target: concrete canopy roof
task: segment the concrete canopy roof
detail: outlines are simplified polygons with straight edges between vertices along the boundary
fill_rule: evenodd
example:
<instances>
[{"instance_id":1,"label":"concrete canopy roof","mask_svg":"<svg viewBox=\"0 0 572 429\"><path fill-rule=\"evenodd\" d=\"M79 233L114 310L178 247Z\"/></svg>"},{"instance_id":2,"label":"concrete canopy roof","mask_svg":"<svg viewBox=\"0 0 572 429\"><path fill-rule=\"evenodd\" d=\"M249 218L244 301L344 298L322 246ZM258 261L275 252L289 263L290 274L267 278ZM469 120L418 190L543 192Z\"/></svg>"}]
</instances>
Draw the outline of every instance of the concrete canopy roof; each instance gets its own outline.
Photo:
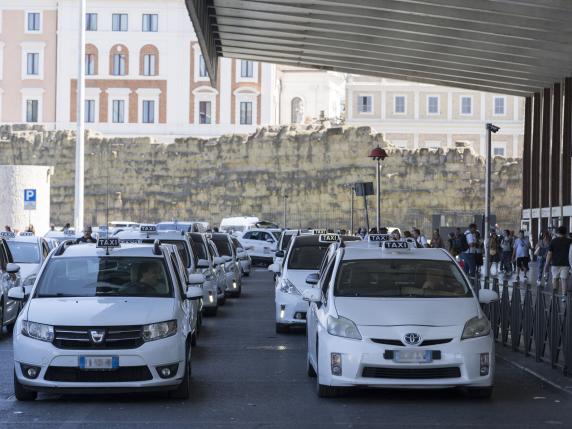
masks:
<instances>
[{"instance_id":1,"label":"concrete canopy roof","mask_svg":"<svg viewBox=\"0 0 572 429\"><path fill-rule=\"evenodd\" d=\"M447 86L525 96L549 86L572 73L572 1L566 0L185 0L204 56L211 82L216 82L217 63L220 56L397 79Z\"/></svg>"}]
</instances>

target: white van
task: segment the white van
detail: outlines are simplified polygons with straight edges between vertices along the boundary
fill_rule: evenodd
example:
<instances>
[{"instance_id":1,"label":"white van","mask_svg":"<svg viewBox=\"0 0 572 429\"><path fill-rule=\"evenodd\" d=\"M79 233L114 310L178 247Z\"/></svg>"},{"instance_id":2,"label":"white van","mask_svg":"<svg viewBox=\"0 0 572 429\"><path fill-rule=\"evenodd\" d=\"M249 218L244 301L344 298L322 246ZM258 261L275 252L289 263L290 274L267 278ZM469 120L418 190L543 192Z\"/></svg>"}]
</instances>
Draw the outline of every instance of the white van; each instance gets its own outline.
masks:
<instances>
[{"instance_id":1,"label":"white van","mask_svg":"<svg viewBox=\"0 0 572 429\"><path fill-rule=\"evenodd\" d=\"M253 228L278 228L278 225L265 221L260 221L259 217L247 216L240 217L231 217L222 219L219 227L219 231L235 235L236 236L241 236L247 231Z\"/></svg>"}]
</instances>

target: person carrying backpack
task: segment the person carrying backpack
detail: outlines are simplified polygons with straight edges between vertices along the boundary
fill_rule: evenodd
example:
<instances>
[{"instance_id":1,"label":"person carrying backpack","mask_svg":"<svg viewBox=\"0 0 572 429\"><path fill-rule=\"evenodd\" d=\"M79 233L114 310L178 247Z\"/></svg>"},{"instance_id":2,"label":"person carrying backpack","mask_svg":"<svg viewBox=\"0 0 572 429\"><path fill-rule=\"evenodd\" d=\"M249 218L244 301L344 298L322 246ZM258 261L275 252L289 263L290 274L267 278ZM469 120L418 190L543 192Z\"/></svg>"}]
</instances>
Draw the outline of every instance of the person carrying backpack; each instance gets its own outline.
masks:
<instances>
[{"instance_id":1,"label":"person carrying backpack","mask_svg":"<svg viewBox=\"0 0 572 429\"><path fill-rule=\"evenodd\" d=\"M502 253L501 256L501 270L504 274L509 276L512 275L512 265L513 243L510 234L510 230L504 230L503 235L500 241L500 245Z\"/></svg>"},{"instance_id":2,"label":"person carrying backpack","mask_svg":"<svg viewBox=\"0 0 572 429\"><path fill-rule=\"evenodd\" d=\"M465 233L461 235L460 239L461 241L460 245L461 249L460 257L463 262L463 266L465 273L471 277L474 277L476 272L476 260L477 228L476 224L470 224L469 227Z\"/></svg>"},{"instance_id":3,"label":"person carrying backpack","mask_svg":"<svg viewBox=\"0 0 572 429\"><path fill-rule=\"evenodd\" d=\"M524 275L524 280L527 280L527 275L529 270L529 266L531 246L529 240L525 238L525 233L522 229L519 233L519 237L515 240L514 245L513 255L512 259L517 261L517 265L518 273L518 277L520 277L520 271L522 271Z\"/></svg>"}]
</instances>

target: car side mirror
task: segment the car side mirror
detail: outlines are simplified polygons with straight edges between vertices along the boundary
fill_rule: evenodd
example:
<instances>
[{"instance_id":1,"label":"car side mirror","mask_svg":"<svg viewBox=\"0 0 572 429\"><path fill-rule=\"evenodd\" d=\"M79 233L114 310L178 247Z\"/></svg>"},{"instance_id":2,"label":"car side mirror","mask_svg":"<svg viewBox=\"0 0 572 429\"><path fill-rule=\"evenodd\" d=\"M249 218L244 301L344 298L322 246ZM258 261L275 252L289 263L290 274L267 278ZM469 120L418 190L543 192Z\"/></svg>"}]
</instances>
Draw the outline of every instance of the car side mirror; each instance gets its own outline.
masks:
<instances>
[{"instance_id":1,"label":"car side mirror","mask_svg":"<svg viewBox=\"0 0 572 429\"><path fill-rule=\"evenodd\" d=\"M309 288L305 290L304 290L302 294L302 299L305 301L312 303L312 302L319 303L321 302L322 298L322 294L320 289L313 288Z\"/></svg>"},{"instance_id":2,"label":"car side mirror","mask_svg":"<svg viewBox=\"0 0 572 429\"><path fill-rule=\"evenodd\" d=\"M478 295L479 303L482 304L489 304L493 302L495 302L499 300L499 296L497 292L489 289L481 289L478 291Z\"/></svg>"},{"instance_id":3,"label":"car side mirror","mask_svg":"<svg viewBox=\"0 0 572 429\"><path fill-rule=\"evenodd\" d=\"M14 287L8 290L8 298L12 299L13 300L21 301L25 300L26 295L26 291L24 287Z\"/></svg>"},{"instance_id":4,"label":"car side mirror","mask_svg":"<svg viewBox=\"0 0 572 429\"><path fill-rule=\"evenodd\" d=\"M203 294L203 289L199 287L195 286L189 286L186 291L186 298L190 300L197 300L202 298Z\"/></svg>"},{"instance_id":5,"label":"car side mirror","mask_svg":"<svg viewBox=\"0 0 572 429\"><path fill-rule=\"evenodd\" d=\"M273 263L268 266L268 270L275 273L276 274L280 274L280 268L279 264Z\"/></svg>"},{"instance_id":6,"label":"car side mirror","mask_svg":"<svg viewBox=\"0 0 572 429\"><path fill-rule=\"evenodd\" d=\"M20 266L16 264L12 263L8 263L6 267L6 272L9 274L17 274L20 270Z\"/></svg>"},{"instance_id":7,"label":"car side mirror","mask_svg":"<svg viewBox=\"0 0 572 429\"><path fill-rule=\"evenodd\" d=\"M197 268L203 269L210 268L210 263L208 260L204 259L199 259L197 262Z\"/></svg>"},{"instance_id":8,"label":"car side mirror","mask_svg":"<svg viewBox=\"0 0 572 429\"><path fill-rule=\"evenodd\" d=\"M194 274L189 275L189 285L202 285L205 281L206 280L204 275L196 273Z\"/></svg>"},{"instance_id":9,"label":"car side mirror","mask_svg":"<svg viewBox=\"0 0 572 429\"><path fill-rule=\"evenodd\" d=\"M285 254L286 253L282 250L278 250L275 254L276 257L279 258L284 258Z\"/></svg>"},{"instance_id":10,"label":"car side mirror","mask_svg":"<svg viewBox=\"0 0 572 429\"><path fill-rule=\"evenodd\" d=\"M306 283L311 285L315 285L318 284L320 276L319 277L319 273L310 273L306 278Z\"/></svg>"}]
</instances>

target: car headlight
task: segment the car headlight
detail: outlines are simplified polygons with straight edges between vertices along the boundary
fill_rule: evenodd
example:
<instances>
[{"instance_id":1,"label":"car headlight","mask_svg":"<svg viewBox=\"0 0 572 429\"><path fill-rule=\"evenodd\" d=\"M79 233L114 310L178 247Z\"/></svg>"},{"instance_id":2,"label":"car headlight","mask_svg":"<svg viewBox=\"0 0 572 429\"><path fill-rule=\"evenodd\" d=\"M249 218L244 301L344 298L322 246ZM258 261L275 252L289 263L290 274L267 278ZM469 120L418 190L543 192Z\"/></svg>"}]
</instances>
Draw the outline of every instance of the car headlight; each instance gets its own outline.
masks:
<instances>
[{"instance_id":1,"label":"car headlight","mask_svg":"<svg viewBox=\"0 0 572 429\"><path fill-rule=\"evenodd\" d=\"M293 283L286 279L283 279L281 283L280 290L281 292L289 294L297 295L301 295L300 291L295 287Z\"/></svg>"},{"instance_id":2,"label":"car headlight","mask_svg":"<svg viewBox=\"0 0 572 429\"><path fill-rule=\"evenodd\" d=\"M327 332L331 335L347 338L362 340L360 332L354 322L349 319L342 317L335 318L330 315L327 320Z\"/></svg>"},{"instance_id":3,"label":"car headlight","mask_svg":"<svg viewBox=\"0 0 572 429\"><path fill-rule=\"evenodd\" d=\"M168 337L176 334L177 330L177 324L176 320L171 320L171 321L156 323L143 326L143 337L144 341L152 341Z\"/></svg>"},{"instance_id":4,"label":"car headlight","mask_svg":"<svg viewBox=\"0 0 572 429\"><path fill-rule=\"evenodd\" d=\"M52 342L54 338L54 330L53 326L28 321L24 320L22 323L22 335L35 339L47 342Z\"/></svg>"},{"instance_id":5,"label":"car headlight","mask_svg":"<svg viewBox=\"0 0 572 429\"><path fill-rule=\"evenodd\" d=\"M29 276L23 281L22 286L33 286L35 282L36 278L36 274L34 274Z\"/></svg>"},{"instance_id":6,"label":"car headlight","mask_svg":"<svg viewBox=\"0 0 572 429\"><path fill-rule=\"evenodd\" d=\"M464 327L462 335L461 340L486 336L490 334L490 325L489 321L485 318L475 317L466 322Z\"/></svg>"}]
</instances>

